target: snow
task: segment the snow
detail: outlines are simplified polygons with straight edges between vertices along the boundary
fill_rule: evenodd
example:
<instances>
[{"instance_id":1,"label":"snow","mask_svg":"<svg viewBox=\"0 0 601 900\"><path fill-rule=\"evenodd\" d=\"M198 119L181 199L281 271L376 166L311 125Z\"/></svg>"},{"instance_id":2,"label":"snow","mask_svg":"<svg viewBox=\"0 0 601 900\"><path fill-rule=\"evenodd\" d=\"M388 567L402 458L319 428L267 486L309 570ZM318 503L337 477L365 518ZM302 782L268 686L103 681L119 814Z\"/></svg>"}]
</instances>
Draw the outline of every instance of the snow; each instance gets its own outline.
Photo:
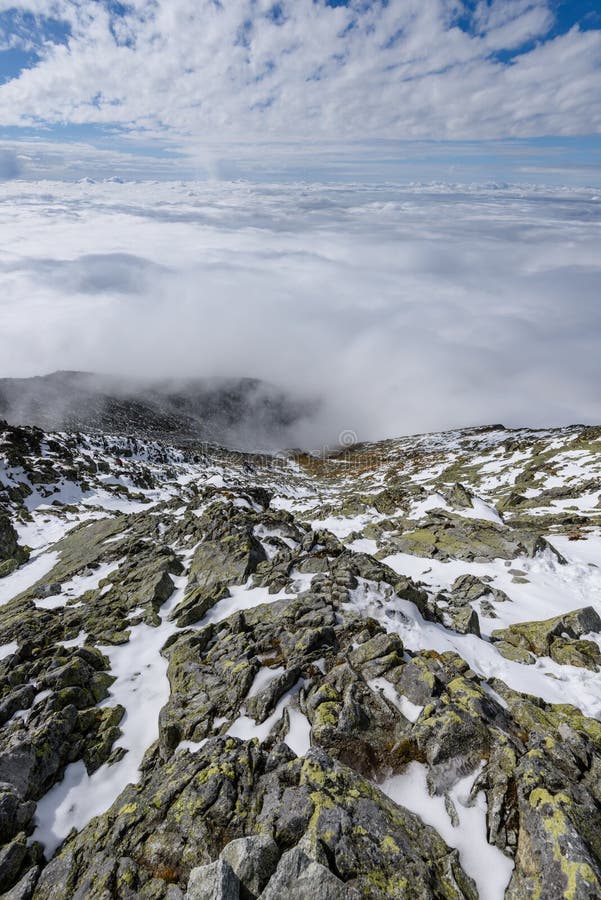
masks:
<instances>
[{"instance_id":1,"label":"snow","mask_svg":"<svg viewBox=\"0 0 601 900\"><path fill-rule=\"evenodd\" d=\"M203 626L210 623L217 623L227 618L235 612L246 609L250 609L262 604L271 604L283 600L291 600L293 595L284 591L270 594L267 587L250 587L250 581L244 585L233 585L229 586L230 597L223 598L219 601L209 610L198 624ZM298 588L294 585L297 592L309 586L312 578L311 574L299 574L295 576L298 582Z\"/></svg>"},{"instance_id":2,"label":"snow","mask_svg":"<svg viewBox=\"0 0 601 900\"><path fill-rule=\"evenodd\" d=\"M311 734L311 727L307 718L300 710L293 706L289 706L288 711L290 726L288 731L284 739L285 742L297 756L302 757L309 751L311 744L310 738Z\"/></svg>"},{"instance_id":3,"label":"snow","mask_svg":"<svg viewBox=\"0 0 601 900\"><path fill-rule=\"evenodd\" d=\"M204 747L207 742L210 738L205 738L198 742L194 742L186 740L180 741L176 749L176 752L181 752L187 750L191 753L195 753Z\"/></svg>"},{"instance_id":4,"label":"snow","mask_svg":"<svg viewBox=\"0 0 601 900\"><path fill-rule=\"evenodd\" d=\"M348 608L379 621L387 630L399 634L407 650L455 650L482 679L482 690L504 708L508 704L484 679L498 678L515 690L532 694L552 703L572 703L588 715L601 718L601 686L597 673L542 658L530 667L503 658L488 638L491 631L516 622L547 618L590 604L601 614L601 532L589 530L585 540L570 541L566 536L548 535L548 539L569 562L561 566L551 552L509 561L497 559L482 563L434 560L397 552L383 560L397 572L422 582L429 592L447 591L458 576L468 573L491 578L490 587L503 590L512 600L498 603L490 593L484 598L494 606L497 618L482 616L478 600L472 604L479 612L483 638L457 634L436 623L425 621L414 605L395 596L390 587L362 580L351 594ZM158 736L158 713L169 697L166 660L159 654L167 639L179 630L170 617L184 596L187 576L175 577L176 590L160 610L161 623L156 629L143 623L131 627L129 644L99 648L109 657L111 674L117 677L101 707L121 703L126 710L117 746L127 751L123 759L88 776L81 761L68 765L63 780L39 800L34 838L41 841L50 855L72 827L80 828L109 807L128 783L137 783L143 754ZM441 797L429 797L425 767L415 762L404 773L387 778L381 788L395 801L412 809L438 830L450 846L458 848L465 869L476 881L483 900L500 899L511 874L512 862L486 842L486 799L481 792L470 807L466 801L477 772L460 781L451 791L461 826L453 828ZM158 490L145 491L147 502L134 501L109 490L115 479L108 476L80 497L77 514L55 510L47 503L77 493L77 485L64 481L50 498L34 495L32 521L17 524L20 540L35 548L31 561L0 581L0 603L7 602L48 573L59 559L50 547L80 521L120 511L127 513L150 509L176 493L171 480ZM437 507L454 514L503 524L489 492L513 483L530 451L506 455L495 443L508 438L505 431L482 439L482 456L472 460L482 476L470 509L452 509L437 490L411 506L410 517L419 519ZM302 679L281 697L265 723L254 722L243 704L232 723L220 716L212 720L213 735L227 726L226 734L240 738L264 740L286 713L289 723L284 739L295 753L302 757L311 746L311 725L298 705L298 694L305 683ZM309 519L338 501L355 482L341 471L342 481L319 491L302 483L306 473L292 463L273 489L280 491L271 504L274 509L308 512ZM288 600L311 584L312 575L293 574L293 587L274 594L249 582L229 587L230 596L219 600L192 628L221 622L237 611ZM63 583L60 595L33 601L41 608L57 608L97 587L120 565L113 561ZM194 483L240 489L240 472L202 462L203 469L181 464L173 477L179 485ZM440 474L459 454L459 433L424 438L425 451L441 446L446 459L405 477L427 487L427 480ZM329 515L311 522L313 529L327 529L343 539L384 518L374 511L351 517ZM217 500L246 510L252 504L227 492L222 499L213 497L204 504L184 491L181 506L155 509L161 525L190 511L200 515ZM559 475L546 477L545 486L591 475L591 455L564 452L556 461ZM424 708L411 702L384 677L369 679L369 688L385 697L409 722L416 722ZM585 512L597 511L598 493L579 494L576 481L573 499L549 500L549 510L575 507ZM250 700L285 672L283 666L268 668L266 654L247 696ZM269 538L277 538L293 549L297 544L280 529L258 525L254 531L272 557L275 549ZM377 541L361 537L346 543L353 552L377 554ZM360 490L376 490L384 475L363 474ZM58 644L66 648L83 647L88 634L84 631ZM198 752L210 738L199 741L181 741L176 751ZM398 470L412 471L415 462L405 459L399 443ZM17 641L0 646L0 660L17 651ZM195 550L173 546L182 558L189 561ZM515 582L512 569L524 571L526 583ZM107 545L121 540L126 531L105 540ZM145 611L141 606L128 615L132 620ZM14 717L25 719L31 711L19 710ZM519 492L535 495L542 485ZM33 703L41 702L49 692L40 692ZM313 663L324 673L325 659ZM601 645L601 634L590 637Z\"/></svg>"},{"instance_id":5,"label":"snow","mask_svg":"<svg viewBox=\"0 0 601 900\"><path fill-rule=\"evenodd\" d=\"M424 500L412 503L409 513L408 518L413 519L421 519L428 511L435 509L440 509L449 510L450 508L443 496L436 492L432 492Z\"/></svg>"},{"instance_id":6,"label":"snow","mask_svg":"<svg viewBox=\"0 0 601 900\"><path fill-rule=\"evenodd\" d=\"M302 501L293 497L276 496L272 498L270 506L276 510L283 510L291 512L298 512L305 509L309 509L314 505L315 497L304 492L301 495L305 498L309 496L313 499Z\"/></svg>"},{"instance_id":7,"label":"snow","mask_svg":"<svg viewBox=\"0 0 601 900\"><path fill-rule=\"evenodd\" d=\"M32 492L25 500L25 506L31 512L38 510L42 510L52 504L59 503L65 505L74 505L83 501L87 495L83 493L80 487L77 483L63 480L56 482L52 487L52 493L46 497L36 485L31 485L27 477L23 477L22 481L32 486Z\"/></svg>"},{"instance_id":8,"label":"snow","mask_svg":"<svg viewBox=\"0 0 601 900\"><path fill-rule=\"evenodd\" d=\"M76 515L70 514L66 518L62 512L59 516L58 511L51 514L46 513L33 513L31 521L14 523L15 530L17 531L19 543L35 550L45 547L63 538L65 534L85 519L90 517L90 514Z\"/></svg>"},{"instance_id":9,"label":"snow","mask_svg":"<svg viewBox=\"0 0 601 900\"><path fill-rule=\"evenodd\" d=\"M51 788L38 803L36 815L36 826L32 839L38 840L45 846L47 854L52 854L73 827L81 830L93 817L106 811L126 786L139 780L139 767L145 752L158 737L158 719L160 710L169 698L169 685L167 677L167 661L160 652L166 641L178 628L168 619L169 614L183 598L187 576L174 577L176 589L160 610L162 621L160 626L154 628L143 623L131 629L129 643L116 646L98 647L110 659L110 673L116 677L107 697L99 706L124 705L126 712L121 723L122 734L115 746L128 750L123 758L112 765L104 764L90 776L81 761L68 765L62 781Z\"/></svg>"},{"instance_id":10,"label":"snow","mask_svg":"<svg viewBox=\"0 0 601 900\"><path fill-rule=\"evenodd\" d=\"M288 546L289 548L294 549L297 547L297 542L284 534L280 528L268 528L261 523L254 527L253 532L254 536L261 540L267 539L270 537L276 537ZM267 547L264 546L267 553L269 548L269 543L267 540ZM269 552L273 554L273 550Z\"/></svg>"},{"instance_id":11,"label":"snow","mask_svg":"<svg viewBox=\"0 0 601 900\"><path fill-rule=\"evenodd\" d=\"M285 709L288 709L290 726L284 740L293 751L300 756L305 754L310 746L310 724L302 712L290 705L304 684L304 679L300 680L281 697L272 713L262 723L258 723L243 712L232 724L225 733L229 736L236 737L244 741L257 738L260 743L266 739L274 726L280 721Z\"/></svg>"},{"instance_id":12,"label":"snow","mask_svg":"<svg viewBox=\"0 0 601 900\"><path fill-rule=\"evenodd\" d=\"M570 562L584 564L591 566L598 567L601 571L601 534L597 533L590 533L585 540L578 540L572 541L567 536L561 535L556 535L548 536L548 538L562 555Z\"/></svg>"},{"instance_id":13,"label":"snow","mask_svg":"<svg viewBox=\"0 0 601 900\"><path fill-rule=\"evenodd\" d=\"M83 647L85 643L87 637L87 633L82 630L78 634L75 638L68 640L58 642L59 646L66 648L76 648Z\"/></svg>"},{"instance_id":14,"label":"snow","mask_svg":"<svg viewBox=\"0 0 601 900\"><path fill-rule=\"evenodd\" d=\"M65 606L69 598L60 594L51 595L41 599L34 598L33 602L37 608L46 609L54 609L61 608Z\"/></svg>"},{"instance_id":15,"label":"snow","mask_svg":"<svg viewBox=\"0 0 601 900\"><path fill-rule=\"evenodd\" d=\"M533 558L521 557L510 561L497 559L484 563L477 563L454 560L445 562L399 553L385 558L384 562L397 572L423 582L433 591L448 590L456 578L464 574L473 574L480 578L487 576L492 578L491 587L503 590L513 602L497 602L490 594L485 597L494 607L497 618L491 619L481 616L481 626L483 634L521 621L542 620L590 605L601 615L601 537L590 537L585 541L572 542L564 537L552 535L547 538L568 561L568 565L561 565L552 552L546 551ZM527 583L514 582L510 569L524 571ZM596 559L598 564L589 564Z\"/></svg>"},{"instance_id":16,"label":"snow","mask_svg":"<svg viewBox=\"0 0 601 900\"><path fill-rule=\"evenodd\" d=\"M382 677L377 677L367 681L368 686L373 690L382 692L386 698L395 706L408 721L415 723L419 717L424 707L413 703L406 697L398 692L394 686L386 679Z\"/></svg>"},{"instance_id":17,"label":"snow","mask_svg":"<svg viewBox=\"0 0 601 900\"><path fill-rule=\"evenodd\" d=\"M4 578L0 579L0 605L3 605L29 588L50 571L56 564L58 560L58 552L50 551L36 556L32 554L32 558L26 563Z\"/></svg>"},{"instance_id":18,"label":"snow","mask_svg":"<svg viewBox=\"0 0 601 900\"><path fill-rule=\"evenodd\" d=\"M552 509L564 510L568 509L576 509L580 512L584 513L588 512L600 514L601 510L599 504L600 494L598 493L588 493L568 498L552 500L550 505Z\"/></svg>"},{"instance_id":19,"label":"snow","mask_svg":"<svg viewBox=\"0 0 601 900\"><path fill-rule=\"evenodd\" d=\"M34 708L52 694L52 689L46 689L37 693L33 700L32 704L30 708L17 710L13 715L9 721L10 722L20 719L26 723L29 719Z\"/></svg>"},{"instance_id":20,"label":"snow","mask_svg":"<svg viewBox=\"0 0 601 900\"><path fill-rule=\"evenodd\" d=\"M285 667L279 667L273 668L264 667L259 670L247 695L248 700L249 699L255 696L277 678L285 672Z\"/></svg>"},{"instance_id":21,"label":"snow","mask_svg":"<svg viewBox=\"0 0 601 900\"><path fill-rule=\"evenodd\" d=\"M100 489L85 497L82 502L84 506L97 507L110 512L133 513L143 511L147 511L159 502L163 498L159 492L146 492L147 497L144 501L138 500L131 500L102 489ZM154 499L151 498L154 493Z\"/></svg>"},{"instance_id":22,"label":"snow","mask_svg":"<svg viewBox=\"0 0 601 900\"><path fill-rule=\"evenodd\" d=\"M313 530L328 530L340 539L344 539L354 532L363 530L368 523L381 521L385 516L378 514L363 514L351 517L335 516L329 516L322 519L314 519L310 523Z\"/></svg>"},{"instance_id":23,"label":"snow","mask_svg":"<svg viewBox=\"0 0 601 900\"><path fill-rule=\"evenodd\" d=\"M497 524L504 524L502 519L497 510L475 495L472 500L472 507L462 508L456 508L450 505L440 493L432 492L423 500L412 504L409 515L409 519L422 519L430 510L440 509L468 518L491 521Z\"/></svg>"},{"instance_id":24,"label":"snow","mask_svg":"<svg viewBox=\"0 0 601 900\"><path fill-rule=\"evenodd\" d=\"M508 709L509 707L508 703L493 689L486 682L482 682L480 686L490 697L504 709Z\"/></svg>"},{"instance_id":25,"label":"snow","mask_svg":"<svg viewBox=\"0 0 601 900\"><path fill-rule=\"evenodd\" d=\"M372 555L377 552L377 543L375 540L363 538L359 538L347 544L348 548L354 551L354 552L365 553Z\"/></svg>"},{"instance_id":26,"label":"snow","mask_svg":"<svg viewBox=\"0 0 601 900\"><path fill-rule=\"evenodd\" d=\"M502 519L497 510L492 507L479 497L475 496L472 499L472 508L454 510L455 512L465 517L490 521L496 524L504 524Z\"/></svg>"},{"instance_id":27,"label":"snow","mask_svg":"<svg viewBox=\"0 0 601 900\"><path fill-rule=\"evenodd\" d=\"M39 608L52 609L65 606L69 600L82 596L88 591L98 589L100 582L119 568L121 561L102 563L88 575L76 575L71 579L63 584L59 594L40 599L35 598L33 602Z\"/></svg>"},{"instance_id":28,"label":"snow","mask_svg":"<svg viewBox=\"0 0 601 900\"><path fill-rule=\"evenodd\" d=\"M0 645L0 660L2 660L16 652L18 648L18 642L14 641L6 644Z\"/></svg>"},{"instance_id":29,"label":"snow","mask_svg":"<svg viewBox=\"0 0 601 900\"><path fill-rule=\"evenodd\" d=\"M472 669L483 679L498 678L514 690L535 695L550 703L570 703L592 718L601 718L601 686L597 673L573 666L562 666L547 658L538 659L534 665L524 665L504 658L492 644L473 635L461 635L446 629L442 625L424 620L414 604L393 595L387 585L382 591L377 584L360 579L346 607L373 618L380 622L387 631L397 633L409 650L433 649L442 652L453 650L466 660Z\"/></svg>"},{"instance_id":30,"label":"snow","mask_svg":"<svg viewBox=\"0 0 601 900\"><path fill-rule=\"evenodd\" d=\"M448 793L454 804L459 821L458 827L454 827L445 808L444 797L429 794L426 778L428 767L413 761L403 773L389 777L379 785L380 789L396 803L410 810L435 829L449 846L458 850L462 868L476 883L480 900L503 900L514 866L513 861L487 841L486 815L487 807L485 792L479 791L471 806L468 799L479 770L458 781Z\"/></svg>"}]
</instances>

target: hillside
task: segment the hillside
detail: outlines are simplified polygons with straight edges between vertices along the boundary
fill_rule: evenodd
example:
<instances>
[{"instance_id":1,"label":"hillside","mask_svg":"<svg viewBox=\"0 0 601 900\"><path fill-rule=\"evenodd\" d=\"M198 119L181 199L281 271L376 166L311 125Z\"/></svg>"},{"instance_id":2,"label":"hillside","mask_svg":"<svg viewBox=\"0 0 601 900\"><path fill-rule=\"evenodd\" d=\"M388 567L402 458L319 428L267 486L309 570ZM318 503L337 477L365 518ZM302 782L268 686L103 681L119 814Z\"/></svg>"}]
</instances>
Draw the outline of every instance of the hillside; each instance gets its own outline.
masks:
<instances>
[{"instance_id":1,"label":"hillside","mask_svg":"<svg viewBox=\"0 0 601 900\"><path fill-rule=\"evenodd\" d=\"M251 378L170 379L159 381L118 377L85 372L59 371L49 375L27 378L0 378L0 416L12 424L36 425L47 430L101 433L125 433L141 438L161 439L176 443L209 442L252 449L280 447L286 444L292 426L315 412L315 402L297 400L270 384Z\"/></svg>"},{"instance_id":2,"label":"hillside","mask_svg":"<svg viewBox=\"0 0 601 900\"><path fill-rule=\"evenodd\" d=\"M323 459L305 454L274 457L105 434L68 434L3 424L0 431L0 888L8 898L304 898L589 898L601 896L601 428L579 426L541 431L495 426L357 445Z\"/></svg>"}]
</instances>

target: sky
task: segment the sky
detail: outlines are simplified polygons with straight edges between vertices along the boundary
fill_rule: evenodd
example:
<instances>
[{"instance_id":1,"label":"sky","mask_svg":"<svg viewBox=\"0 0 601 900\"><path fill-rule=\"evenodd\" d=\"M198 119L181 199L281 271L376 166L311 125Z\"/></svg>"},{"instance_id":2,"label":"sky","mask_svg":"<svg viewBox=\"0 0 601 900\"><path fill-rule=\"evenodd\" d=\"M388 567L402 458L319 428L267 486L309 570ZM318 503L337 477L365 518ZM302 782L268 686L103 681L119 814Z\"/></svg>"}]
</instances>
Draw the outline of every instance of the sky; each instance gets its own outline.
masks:
<instances>
[{"instance_id":1,"label":"sky","mask_svg":"<svg viewBox=\"0 0 601 900\"><path fill-rule=\"evenodd\" d=\"M471 424L543 425L601 421L601 306L601 8L596 0L47 0L0 0L0 375L25 376L69 368L148 377L232 375L264 378L296 394L320 398L320 413L299 443L321 444L344 432L368 439Z\"/></svg>"},{"instance_id":2,"label":"sky","mask_svg":"<svg viewBox=\"0 0 601 900\"><path fill-rule=\"evenodd\" d=\"M598 185L601 153L601 9L598 0L239 0L20 0L0 0L0 178L216 179L362 181L498 181Z\"/></svg>"}]
</instances>

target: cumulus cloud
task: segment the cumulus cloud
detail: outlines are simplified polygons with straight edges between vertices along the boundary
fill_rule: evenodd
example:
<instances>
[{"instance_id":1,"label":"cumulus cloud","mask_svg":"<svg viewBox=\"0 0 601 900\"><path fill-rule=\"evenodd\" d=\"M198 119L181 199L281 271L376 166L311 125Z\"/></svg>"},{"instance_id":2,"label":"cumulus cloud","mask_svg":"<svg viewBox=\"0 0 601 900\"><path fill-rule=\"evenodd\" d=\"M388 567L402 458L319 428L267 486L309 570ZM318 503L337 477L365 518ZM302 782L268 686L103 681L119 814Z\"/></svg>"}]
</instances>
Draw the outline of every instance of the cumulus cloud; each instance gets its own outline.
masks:
<instances>
[{"instance_id":1,"label":"cumulus cloud","mask_svg":"<svg viewBox=\"0 0 601 900\"><path fill-rule=\"evenodd\" d=\"M495 0L489 3L466 4L451 0L377 0L332 6L322 0L236 0L226 3L204 0L137 0L126 5L90 0L20 0L16 7L33 15L40 35L36 43L37 62L0 87L0 104L4 124L24 125L42 122L117 123L149 139L172 137L191 155L204 153L207 147L237 140L310 141L366 138L426 139L473 139L550 134L588 134L601 128L601 29L581 31L577 25L563 35L552 31L555 4L548 0ZM0 14L16 6L14 1L0 0ZM33 27L22 39L31 43Z\"/></svg>"},{"instance_id":2,"label":"cumulus cloud","mask_svg":"<svg viewBox=\"0 0 601 900\"><path fill-rule=\"evenodd\" d=\"M27 185L10 182L5 193L2 212L7 225L0 262L3 290L0 300L0 356L3 375L27 375L68 368L151 376L247 375L266 379L302 396L320 396L323 401L320 417L298 439L313 445L332 441L345 428L367 438L494 421L534 425L598 420L601 365L597 348L600 334L598 232L601 199L590 190L464 190L444 188L337 187L163 184Z\"/></svg>"}]
</instances>

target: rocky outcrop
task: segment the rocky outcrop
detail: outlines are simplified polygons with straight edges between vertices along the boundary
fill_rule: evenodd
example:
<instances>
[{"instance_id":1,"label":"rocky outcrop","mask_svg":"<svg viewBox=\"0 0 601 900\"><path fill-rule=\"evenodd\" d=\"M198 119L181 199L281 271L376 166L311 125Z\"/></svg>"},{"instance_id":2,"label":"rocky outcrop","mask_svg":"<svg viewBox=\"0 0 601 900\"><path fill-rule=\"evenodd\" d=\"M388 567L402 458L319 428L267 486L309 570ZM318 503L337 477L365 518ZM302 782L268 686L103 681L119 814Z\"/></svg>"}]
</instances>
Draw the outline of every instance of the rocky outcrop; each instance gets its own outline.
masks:
<instances>
[{"instance_id":1,"label":"rocky outcrop","mask_svg":"<svg viewBox=\"0 0 601 900\"><path fill-rule=\"evenodd\" d=\"M21 564L27 560L29 556L29 550L19 545L17 532L13 526L9 516L4 512L0 503L0 578L10 574L13 571Z\"/></svg>"},{"instance_id":2,"label":"rocky outcrop","mask_svg":"<svg viewBox=\"0 0 601 900\"><path fill-rule=\"evenodd\" d=\"M546 620L518 623L504 629L494 631L491 636L502 654L521 662L532 663L536 657L549 656L557 662L597 670L601 665L601 652L597 643L591 640L582 640L584 634L601 632L601 619L596 611L590 606Z\"/></svg>"},{"instance_id":3,"label":"rocky outcrop","mask_svg":"<svg viewBox=\"0 0 601 900\"><path fill-rule=\"evenodd\" d=\"M126 439L44 435L38 430L6 428L3 436L0 499L6 509L3 546L18 568L0 579L0 891L9 898L151 898L161 900L192 898L474 898L487 895L481 867L473 866L459 837L470 820L470 840L496 860L490 875L511 900L601 897L601 724L581 711L593 709L601 619L594 605L488 632L490 618L519 615L527 583L565 571L582 587L588 570L553 550L553 533L575 538L562 517L526 522L524 504L512 501L508 478L487 502L505 503L504 523L473 518L473 503L485 493L477 473L494 456L494 471L517 450L493 442L495 430L464 435L445 467L443 438L414 439L410 455L394 442L354 449L344 461L303 458L272 467L254 456L196 449L184 451ZM94 812L49 844L38 813L58 784L68 785L74 763L88 791L86 774L102 776L102 798L92 792ZM537 438L519 488L529 494L552 451ZM35 549L31 564L18 557L15 523L49 537ZM128 725L141 703L147 713L149 733L128 734ZM423 504L432 490L453 512Z\"/></svg>"}]
</instances>

